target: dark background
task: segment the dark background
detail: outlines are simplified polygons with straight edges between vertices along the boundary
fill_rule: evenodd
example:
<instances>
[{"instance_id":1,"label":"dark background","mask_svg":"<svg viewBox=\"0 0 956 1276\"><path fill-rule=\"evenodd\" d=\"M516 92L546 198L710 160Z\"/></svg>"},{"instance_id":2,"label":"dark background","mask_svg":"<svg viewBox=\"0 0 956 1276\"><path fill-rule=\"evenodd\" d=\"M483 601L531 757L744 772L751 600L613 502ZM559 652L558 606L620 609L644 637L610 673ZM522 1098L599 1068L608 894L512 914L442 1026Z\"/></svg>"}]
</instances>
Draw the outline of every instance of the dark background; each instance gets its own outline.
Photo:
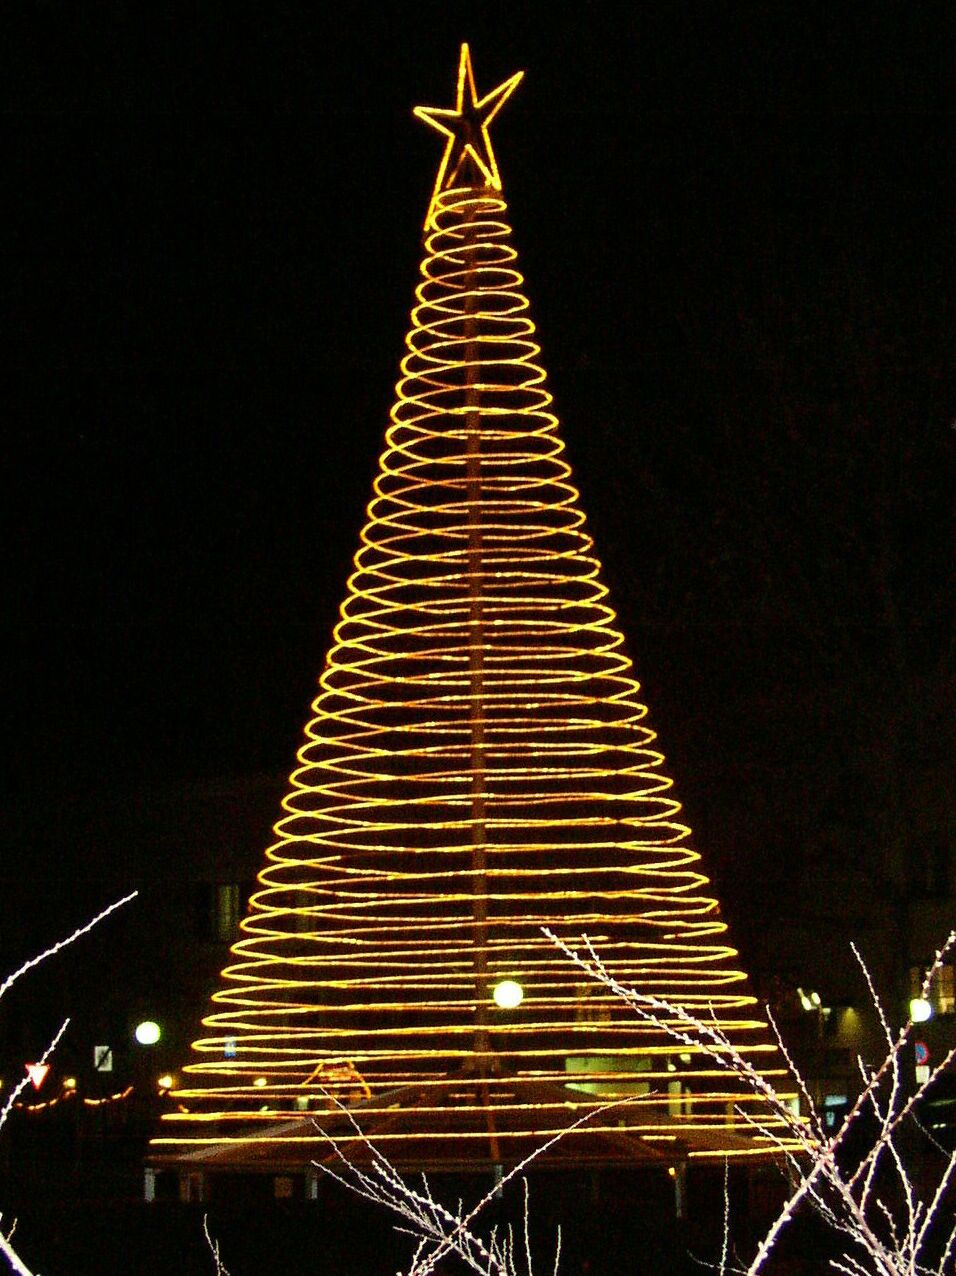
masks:
<instances>
[{"instance_id":1,"label":"dark background","mask_svg":"<svg viewBox=\"0 0 956 1276\"><path fill-rule=\"evenodd\" d=\"M141 898L96 936L18 984L0 1015L0 1065L6 1078L39 1052L65 1013L74 1015L46 1093L72 1070L85 1096L136 1082L131 1103L13 1118L0 1143L4 1209L24 1219L18 1236L31 1263L81 1272L93 1253L104 1270L208 1271L197 1207L136 1207L142 1150L155 1125L155 1075L182 1064L227 950L203 931L196 901L212 882L248 880L259 866L338 611L391 404L440 141L410 116L413 104L451 105L460 40L471 40L480 92L522 67L528 75L494 126L494 143L563 434L634 662L698 843L759 992L780 998L798 982L849 1005L847 943L854 938L893 980L952 924L954 871L953 491L956 438L954 251L954 22L945 5L633 4L617 16L604 3L266 4L25 3L4 14L5 319L3 764L0 779L0 972L133 886ZM314 1249L329 1270L382 1267L389 1224L361 1206L326 1198L297 1221L281 1203L212 1218L233 1271L282 1269ZM590 1254L593 1271L676 1269L694 1240L661 1222L670 1207L646 1195L662 1185L637 1174L599 1208L579 1189L536 1188L535 1218L565 1218L570 1272ZM163 1046L137 1054L129 1030L147 1012L164 1022ZM114 1045L116 1072L92 1074L91 1042ZM720 1223L719 1201L694 1224Z\"/></svg>"},{"instance_id":2,"label":"dark background","mask_svg":"<svg viewBox=\"0 0 956 1276\"><path fill-rule=\"evenodd\" d=\"M952 501L956 437L953 188L953 24L930 6L636 5L617 18L605 4L441 4L202 6L27 4L5 19L15 56L7 86L7 413L4 509L8 517L4 684L5 957L9 961L124 886L191 875L188 795L199 785L288 774L344 588L392 399L440 141L410 116L413 104L451 105L459 40L470 39L480 92L522 67L527 78L494 127L494 141L558 414L616 605L682 800L750 966L765 978L787 963L794 979L822 965L812 938L826 927L841 943L859 932L859 878L877 881L875 909L901 870L882 861L922 821L920 889L947 888L952 854ZM224 836L261 848L277 809L269 802L219 803ZM134 951L142 914L123 931Z\"/></svg>"}]
</instances>

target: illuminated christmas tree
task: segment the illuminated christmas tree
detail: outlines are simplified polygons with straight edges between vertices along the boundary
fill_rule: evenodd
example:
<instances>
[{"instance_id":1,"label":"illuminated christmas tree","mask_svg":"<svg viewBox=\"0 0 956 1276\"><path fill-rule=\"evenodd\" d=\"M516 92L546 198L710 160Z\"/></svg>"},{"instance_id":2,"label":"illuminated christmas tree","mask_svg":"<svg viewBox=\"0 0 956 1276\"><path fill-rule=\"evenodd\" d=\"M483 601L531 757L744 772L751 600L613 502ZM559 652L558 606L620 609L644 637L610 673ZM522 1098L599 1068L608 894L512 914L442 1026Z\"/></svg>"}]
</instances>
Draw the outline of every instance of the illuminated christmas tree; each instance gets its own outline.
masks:
<instances>
[{"instance_id":1,"label":"illuminated christmas tree","mask_svg":"<svg viewBox=\"0 0 956 1276\"><path fill-rule=\"evenodd\" d=\"M516 75L479 100L466 45L461 52L455 108L415 112L447 138L425 224L424 257L397 395L356 561L276 837L178 1097L181 1106L154 1145L157 1154L229 1155L233 1161L307 1162L325 1151L315 1118L335 1137L352 1137L342 1109L397 1163L417 1166L506 1163L591 1112L557 1147L561 1156L590 1161L750 1153L765 1147L735 1102L768 1119L693 1047L681 1047L582 974L542 931L546 926L576 946L587 933L615 978L718 1023L766 1076L781 1076L780 1061L754 1005L649 729L551 407L488 128L522 77Z\"/></svg>"}]
</instances>

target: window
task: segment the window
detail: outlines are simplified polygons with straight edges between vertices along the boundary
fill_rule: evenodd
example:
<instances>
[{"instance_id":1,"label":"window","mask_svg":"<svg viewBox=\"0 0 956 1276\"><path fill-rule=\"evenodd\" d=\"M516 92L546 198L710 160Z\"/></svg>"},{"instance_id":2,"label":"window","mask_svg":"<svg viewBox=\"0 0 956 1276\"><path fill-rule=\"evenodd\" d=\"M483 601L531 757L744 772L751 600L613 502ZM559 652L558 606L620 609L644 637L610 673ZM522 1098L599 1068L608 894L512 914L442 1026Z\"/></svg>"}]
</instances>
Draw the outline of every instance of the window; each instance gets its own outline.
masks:
<instances>
[{"instance_id":1,"label":"window","mask_svg":"<svg viewBox=\"0 0 956 1276\"><path fill-rule=\"evenodd\" d=\"M202 883L198 893L198 918L200 934L205 940L216 943L231 943L237 936L239 922L243 915L249 892L240 883Z\"/></svg>"},{"instance_id":2,"label":"window","mask_svg":"<svg viewBox=\"0 0 956 1276\"><path fill-rule=\"evenodd\" d=\"M952 848L949 838L943 835L932 836L917 839L915 844L911 872L911 883L914 894L931 898L947 897L952 891Z\"/></svg>"},{"instance_id":3,"label":"window","mask_svg":"<svg viewBox=\"0 0 956 1276\"><path fill-rule=\"evenodd\" d=\"M602 985L593 982L576 986L576 998L575 1019L577 1023L594 1025L609 1024L612 1019L612 1007L613 997Z\"/></svg>"},{"instance_id":4,"label":"window","mask_svg":"<svg viewBox=\"0 0 956 1276\"><path fill-rule=\"evenodd\" d=\"M944 964L940 969L933 983L931 994L937 1013L944 1015L956 1014L956 967L951 964Z\"/></svg>"},{"instance_id":5,"label":"window","mask_svg":"<svg viewBox=\"0 0 956 1276\"><path fill-rule=\"evenodd\" d=\"M222 942L229 942L238 926L240 914L240 895L238 883L215 885L215 938Z\"/></svg>"},{"instance_id":6,"label":"window","mask_svg":"<svg viewBox=\"0 0 956 1276\"><path fill-rule=\"evenodd\" d=\"M953 1015L956 1011L956 966L948 963L940 967L930 986L929 999L935 1015ZM919 997L928 967L916 966L910 969L911 997Z\"/></svg>"}]
</instances>

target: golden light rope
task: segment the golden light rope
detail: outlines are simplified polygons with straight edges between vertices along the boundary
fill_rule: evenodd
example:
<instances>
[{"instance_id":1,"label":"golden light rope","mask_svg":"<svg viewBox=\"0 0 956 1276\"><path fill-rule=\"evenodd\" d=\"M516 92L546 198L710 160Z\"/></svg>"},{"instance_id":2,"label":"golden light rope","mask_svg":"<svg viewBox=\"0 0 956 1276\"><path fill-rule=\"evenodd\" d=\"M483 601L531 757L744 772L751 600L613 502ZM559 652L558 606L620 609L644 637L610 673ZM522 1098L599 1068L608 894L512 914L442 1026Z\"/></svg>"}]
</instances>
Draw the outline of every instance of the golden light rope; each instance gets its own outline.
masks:
<instances>
[{"instance_id":1,"label":"golden light rope","mask_svg":"<svg viewBox=\"0 0 956 1276\"><path fill-rule=\"evenodd\" d=\"M322 1138L278 1126L335 1098L360 1105L363 1128L389 1117L375 1141L427 1144L453 1135L465 1145L495 1138L495 1159L519 1138L549 1135L614 1096L632 1095L635 1103L598 1117L578 1133L630 1130L653 1142L692 1132L754 1133L733 1105L760 1109L693 1049L683 1049L605 990L590 986L541 932L546 925L573 944L587 932L615 979L678 1004L721 1028L770 1078L785 1075L746 984L657 750L560 440L486 127L520 76L478 101L465 47L455 110L417 112L449 137L426 223L425 255L379 473L306 736L259 883L177 1098L189 1111L172 1114L157 1151L248 1139L302 1142L311 1156ZM524 990L519 1007L499 1009L491 990L508 979ZM737 1153L761 1151L759 1136Z\"/></svg>"},{"instance_id":2,"label":"golden light rope","mask_svg":"<svg viewBox=\"0 0 956 1276\"><path fill-rule=\"evenodd\" d=\"M51 1111L63 1103L78 1102L87 1107L96 1108L115 1104L129 1099L134 1094L135 1088L132 1084L112 1094L96 1098L85 1096L79 1096L75 1088L68 1088L64 1092L49 1099L31 1103L23 1102L15 1102L12 1106L14 1111L32 1114Z\"/></svg>"}]
</instances>

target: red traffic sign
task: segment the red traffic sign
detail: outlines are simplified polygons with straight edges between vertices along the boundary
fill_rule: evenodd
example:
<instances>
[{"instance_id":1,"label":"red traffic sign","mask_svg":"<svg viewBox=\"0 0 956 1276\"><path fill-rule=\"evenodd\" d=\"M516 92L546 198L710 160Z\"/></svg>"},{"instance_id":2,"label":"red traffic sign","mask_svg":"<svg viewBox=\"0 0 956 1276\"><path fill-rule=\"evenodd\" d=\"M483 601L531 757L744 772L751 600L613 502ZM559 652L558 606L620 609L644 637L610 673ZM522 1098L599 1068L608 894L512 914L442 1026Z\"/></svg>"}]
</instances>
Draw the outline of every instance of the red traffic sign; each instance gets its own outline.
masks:
<instances>
[{"instance_id":1,"label":"red traffic sign","mask_svg":"<svg viewBox=\"0 0 956 1276\"><path fill-rule=\"evenodd\" d=\"M35 1090L39 1090L43 1084L50 1070L50 1065L43 1063L26 1063L25 1068L28 1076Z\"/></svg>"}]
</instances>

